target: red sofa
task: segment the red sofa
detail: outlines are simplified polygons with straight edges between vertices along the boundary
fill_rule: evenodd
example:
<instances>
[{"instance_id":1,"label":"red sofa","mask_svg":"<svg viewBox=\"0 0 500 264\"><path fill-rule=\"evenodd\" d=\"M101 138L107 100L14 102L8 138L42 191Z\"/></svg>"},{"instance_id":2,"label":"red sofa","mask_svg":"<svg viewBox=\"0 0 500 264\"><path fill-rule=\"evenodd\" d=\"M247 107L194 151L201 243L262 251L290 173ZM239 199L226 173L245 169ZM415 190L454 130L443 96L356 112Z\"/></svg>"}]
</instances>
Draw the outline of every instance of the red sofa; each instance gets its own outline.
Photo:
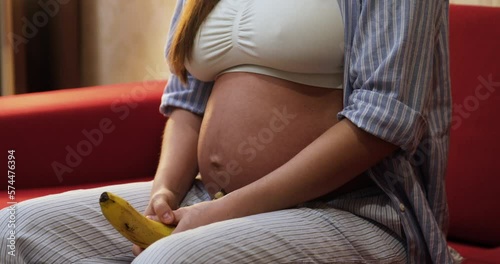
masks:
<instances>
[{"instance_id":1,"label":"red sofa","mask_svg":"<svg viewBox=\"0 0 500 264\"><path fill-rule=\"evenodd\" d=\"M0 208L13 201L19 202L31 198L78 188L88 188L103 185L153 179L160 147L160 139L165 120L158 112L159 101L165 81L158 81L74 89L4 97L0 99L0 150L4 165L8 160L8 150L15 150L15 176L13 185L15 193L12 201L6 190L10 184L6 178L1 187L4 191L0 198ZM452 5L450 12L450 37L451 69L454 110L451 137L450 155L447 181L450 215L449 241L466 259L465 263L500 263L500 226L497 221L500 216L500 125L496 116L500 112L500 78L500 9Z\"/></svg>"},{"instance_id":2,"label":"red sofa","mask_svg":"<svg viewBox=\"0 0 500 264\"><path fill-rule=\"evenodd\" d=\"M500 113L500 8L475 7L452 5L450 12L450 60L453 101L453 117L450 142L450 151L447 175L447 192L450 214L450 226L449 235L450 245L460 252L468 259L467 263L500 263L500 192L500 120L496 115Z\"/></svg>"}]
</instances>

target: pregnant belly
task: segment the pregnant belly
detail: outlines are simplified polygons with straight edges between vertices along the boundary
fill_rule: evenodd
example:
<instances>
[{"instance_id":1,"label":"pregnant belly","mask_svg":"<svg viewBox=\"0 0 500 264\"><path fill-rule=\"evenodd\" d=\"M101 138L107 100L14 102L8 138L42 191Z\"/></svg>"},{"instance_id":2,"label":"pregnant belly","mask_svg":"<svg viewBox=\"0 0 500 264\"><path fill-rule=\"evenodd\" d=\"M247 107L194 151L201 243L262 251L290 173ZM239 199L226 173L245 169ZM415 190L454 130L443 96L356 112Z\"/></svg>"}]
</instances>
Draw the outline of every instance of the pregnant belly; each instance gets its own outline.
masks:
<instances>
[{"instance_id":1,"label":"pregnant belly","mask_svg":"<svg viewBox=\"0 0 500 264\"><path fill-rule=\"evenodd\" d=\"M249 73L226 73L219 77L216 82L208 102L200 133L198 149L199 170L206 188L212 195L222 189L229 193L264 176L285 163L337 122L336 115L342 108L342 90L319 88L295 83L267 76Z\"/></svg>"}]
</instances>

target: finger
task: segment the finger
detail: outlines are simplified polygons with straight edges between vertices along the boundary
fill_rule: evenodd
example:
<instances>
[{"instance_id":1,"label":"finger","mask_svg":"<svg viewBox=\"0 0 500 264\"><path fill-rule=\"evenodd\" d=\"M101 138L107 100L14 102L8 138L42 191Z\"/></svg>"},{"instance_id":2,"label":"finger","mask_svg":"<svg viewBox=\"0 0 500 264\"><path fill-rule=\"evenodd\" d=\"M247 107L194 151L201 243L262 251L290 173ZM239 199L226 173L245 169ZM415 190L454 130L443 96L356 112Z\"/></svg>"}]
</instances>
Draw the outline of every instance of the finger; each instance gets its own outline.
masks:
<instances>
[{"instance_id":1,"label":"finger","mask_svg":"<svg viewBox=\"0 0 500 264\"><path fill-rule=\"evenodd\" d=\"M132 253L135 254L133 255L137 257L140 253L143 253L141 252L145 250L143 249L138 246L134 244L132 247Z\"/></svg>"},{"instance_id":2,"label":"finger","mask_svg":"<svg viewBox=\"0 0 500 264\"><path fill-rule=\"evenodd\" d=\"M182 232L188 229L189 229L189 222L187 217L185 217L187 211L183 209L185 208L180 208L180 209L173 211L174 219L175 217L174 223L176 226L172 233L172 235L177 233Z\"/></svg>"},{"instance_id":3,"label":"finger","mask_svg":"<svg viewBox=\"0 0 500 264\"><path fill-rule=\"evenodd\" d=\"M154 214L154 211L152 207L152 203L151 205L152 202L150 201L144 212L144 215L150 215Z\"/></svg>"},{"instance_id":4,"label":"finger","mask_svg":"<svg viewBox=\"0 0 500 264\"><path fill-rule=\"evenodd\" d=\"M157 215L146 215L146 218L150 219L154 221L161 222L161 221Z\"/></svg>"},{"instance_id":5,"label":"finger","mask_svg":"<svg viewBox=\"0 0 500 264\"><path fill-rule=\"evenodd\" d=\"M172 224L177 225L178 225L180 221L181 221L184 216L186 211L185 208L179 208L179 209L172 211L173 218Z\"/></svg>"},{"instance_id":6,"label":"finger","mask_svg":"<svg viewBox=\"0 0 500 264\"><path fill-rule=\"evenodd\" d=\"M164 199L160 198L152 201L152 206L154 213L158 218L160 221L166 224L172 224L174 217L171 209L167 202Z\"/></svg>"}]
</instances>

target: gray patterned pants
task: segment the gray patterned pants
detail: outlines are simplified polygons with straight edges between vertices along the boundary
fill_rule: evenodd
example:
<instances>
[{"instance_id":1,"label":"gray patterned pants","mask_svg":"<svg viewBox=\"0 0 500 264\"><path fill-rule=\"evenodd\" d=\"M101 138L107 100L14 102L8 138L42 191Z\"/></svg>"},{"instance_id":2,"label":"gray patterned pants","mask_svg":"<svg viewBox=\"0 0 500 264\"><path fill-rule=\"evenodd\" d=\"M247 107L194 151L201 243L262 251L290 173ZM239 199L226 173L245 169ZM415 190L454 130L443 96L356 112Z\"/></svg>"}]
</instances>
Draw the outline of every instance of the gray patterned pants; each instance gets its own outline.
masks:
<instances>
[{"instance_id":1,"label":"gray patterned pants","mask_svg":"<svg viewBox=\"0 0 500 264\"><path fill-rule=\"evenodd\" d=\"M34 199L18 204L16 209L15 250L13 257L7 238L11 229L7 228L7 220L10 212L6 209L0 210L0 218L4 224L0 228L0 263L51 263L132 263L136 264L171 263L353 263L406 263L406 251L399 218L396 211L390 206L389 199L376 187L365 189L329 200L317 200L289 209L230 220L212 224L167 237L155 243L136 258L131 254L131 244L117 232L113 228L102 215L98 203L99 196L104 191L111 191L125 198L140 211L144 211L147 204L152 183L146 182L111 186L87 190L78 190ZM193 204L210 199L201 182L196 181L184 200L182 206Z\"/></svg>"}]
</instances>

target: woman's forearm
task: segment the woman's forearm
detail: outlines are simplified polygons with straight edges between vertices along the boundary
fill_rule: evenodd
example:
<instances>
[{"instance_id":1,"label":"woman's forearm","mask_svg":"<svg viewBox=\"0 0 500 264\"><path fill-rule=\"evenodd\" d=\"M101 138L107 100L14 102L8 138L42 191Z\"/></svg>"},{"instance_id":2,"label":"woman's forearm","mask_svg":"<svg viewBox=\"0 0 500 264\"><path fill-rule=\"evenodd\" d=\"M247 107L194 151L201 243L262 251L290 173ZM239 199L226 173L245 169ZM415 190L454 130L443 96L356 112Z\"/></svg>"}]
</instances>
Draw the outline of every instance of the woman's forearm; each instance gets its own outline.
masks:
<instances>
[{"instance_id":1,"label":"woman's forearm","mask_svg":"<svg viewBox=\"0 0 500 264\"><path fill-rule=\"evenodd\" d=\"M229 194L219 201L222 207L231 208L231 217L238 217L288 208L319 197L336 189L353 179L394 151L397 147L370 134L360 129L348 120L344 119L332 127L285 164L262 178L248 185Z\"/></svg>"},{"instance_id":2,"label":"woman's forearm","mask_svg":"<svg viewBox=\"0 0 500 264\"><path fill-rule=\"evenodd\" d=\"M178 204L189 189L194 179L198 172L197 149L199 134L202 118L188 111L180 109L175 109L167 121L163 137L159 163L155 177L152 192L153 193L163 188L167 189L175 195Z\"/></svg>"}]
</instances>

